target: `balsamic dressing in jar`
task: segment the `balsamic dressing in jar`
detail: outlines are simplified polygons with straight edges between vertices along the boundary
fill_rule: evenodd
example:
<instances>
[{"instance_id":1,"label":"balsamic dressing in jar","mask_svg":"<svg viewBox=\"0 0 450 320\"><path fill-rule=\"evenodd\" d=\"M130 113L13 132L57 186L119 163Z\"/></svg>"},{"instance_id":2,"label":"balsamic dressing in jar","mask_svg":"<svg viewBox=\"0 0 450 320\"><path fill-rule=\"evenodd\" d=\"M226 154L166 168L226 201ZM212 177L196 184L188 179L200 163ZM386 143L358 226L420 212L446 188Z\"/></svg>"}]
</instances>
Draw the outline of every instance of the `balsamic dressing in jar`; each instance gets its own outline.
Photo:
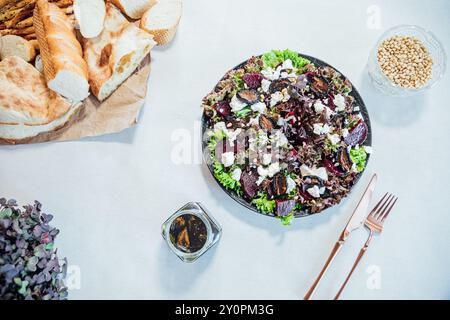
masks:
<instances>
[{"instance_id":1,"label":"balsamic dressing in jar","mask_svg":"<svg viewBox=\"0 0 450 320\"><path fill-rule=\"evenodd\" d=\"M179 250L185 253L193 253L198 251L202 249L206 243L208 234L206 225L202 219L196 215L187 213L188 214L183 214L174 219L170 226L169 232L170 240L175 247Z\"/></svg>"},{"instance_id":2,"label":"balsamic dressing in jar","mask_svg":"<svg viewBox=\"0 0 450 320\"><path fill-rule=\"evenodd\" d=\"M182 261L190 263L195 261L205 253L218 242L222 234L222 230L219 224L207 210L198 202L189 202L179 209L166 220L162 226L162 236L172 252L179 257Z\"/></svg>"}]
</instances>

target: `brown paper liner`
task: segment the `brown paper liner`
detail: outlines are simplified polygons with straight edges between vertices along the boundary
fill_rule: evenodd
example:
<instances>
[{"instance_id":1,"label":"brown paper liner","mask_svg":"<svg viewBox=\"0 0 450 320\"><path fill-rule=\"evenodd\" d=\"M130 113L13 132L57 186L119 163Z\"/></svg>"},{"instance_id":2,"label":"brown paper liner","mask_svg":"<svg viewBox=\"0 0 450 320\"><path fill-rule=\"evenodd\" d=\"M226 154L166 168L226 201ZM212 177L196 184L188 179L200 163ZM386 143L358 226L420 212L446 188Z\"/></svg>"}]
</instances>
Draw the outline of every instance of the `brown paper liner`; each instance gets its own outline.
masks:
<instances>
[{"instance_id":1,"label":"brown paper liner","mask_svg":"<svg viewBox=\"0 0 450 320\"><path fill-rule=\"evenodd\" d=\"M45 132L33 137L19 140L7 140L0 138L0 144L26 144L39 143L51 141L60 141L77 140L86 137L90 137L119 132L124 130L137 124L137 118L141 109L144 104L147 91L147 84L151 68L151 59L148 55L135 72L108 98L104 102L99 102L96 97L91 95L83 102L83 106L62 126L50 132Z\"/></svg>"}]
</instances>

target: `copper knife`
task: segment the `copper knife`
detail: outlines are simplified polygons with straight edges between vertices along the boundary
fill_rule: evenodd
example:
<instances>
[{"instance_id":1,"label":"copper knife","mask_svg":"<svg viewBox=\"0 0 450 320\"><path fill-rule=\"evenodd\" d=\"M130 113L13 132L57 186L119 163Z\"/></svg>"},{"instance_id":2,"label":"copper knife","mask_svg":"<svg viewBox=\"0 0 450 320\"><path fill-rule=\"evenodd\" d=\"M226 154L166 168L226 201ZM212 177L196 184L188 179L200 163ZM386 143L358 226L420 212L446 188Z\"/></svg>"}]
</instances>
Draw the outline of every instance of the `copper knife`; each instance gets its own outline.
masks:
<instances>
[{"instance_id":1,"label":"copper knife","mask_svg":"<svg viewBox=\"0 0 450 320\"><path fill-rule=\"evenodd\" d=\"M374 174L371 179L354 211L347 224L333 248L330 255L321 271L313 284L306 294L304 298L305 300L309 300L314 292L319 283L330 266L335 257L342 247L351 232L359 228L364 220L367 214L369 206L376 185L377 179L377 174Z\"/></svg>"}]
</instances>

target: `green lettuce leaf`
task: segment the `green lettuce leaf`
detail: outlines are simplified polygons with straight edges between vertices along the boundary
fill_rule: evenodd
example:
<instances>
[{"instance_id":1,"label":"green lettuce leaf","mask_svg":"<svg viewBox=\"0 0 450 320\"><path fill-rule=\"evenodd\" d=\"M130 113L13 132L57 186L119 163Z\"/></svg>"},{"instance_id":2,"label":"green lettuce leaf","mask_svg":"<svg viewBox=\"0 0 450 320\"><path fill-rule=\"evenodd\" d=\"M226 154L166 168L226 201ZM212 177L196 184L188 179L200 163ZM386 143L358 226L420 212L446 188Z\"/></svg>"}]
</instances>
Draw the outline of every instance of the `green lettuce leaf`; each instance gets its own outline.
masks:
<instances>
[{"instance_id":1,"label":"green lettuce leaf","mask_svg":"<svg viewBox=\"0 0 450 320\"><path fill-rule=\"evenodd\" d=\"M251 107L247 106L242 109L236 112L235 113L236 117L240 118L244 118L245 117L251 113L252 113Z\"/></svg>"},{"instance_id":2,"label":"green lettuce leaf","mask_svg":"<svg viewBox=\"0 0 450 320\"><path fill-rule=\"evenodd\" d=\"M257 197L252 200L251 203L255 205L259 211L263 212L264 213L273 213L275 209L276 204L275 200L268 200L267 196L265 193L259 192L261 193L258 193Z\"/></svg>"},{"instance_id":3,"label":"green lettuce leaf","mask_svg":"<svg viewBox=\"0 0 450 320\"><path fill-rule=\"evenodd\" d=\"M294 218L294 211L292 211L289 215L281 217L277 217L277 219L279 219L284 226L289 226Z\"/></svg>"},{"instance_id":4,"label":"green lettuce leaf","mask_svg":"<svg viewBox=\"0 0 450 320\"><path fill-rule=\"evenodd\" d=\"M264 54L262 58L264 64L264 68L274 68L281 63L288 59L292 61L294 67L298 69L302 68L306 65L310 63L310 61L300 56L295 52L288 49L284 50L273 50Z\"/></svg>"},{"instance_id":5,"label":"green lettuce leaf","mask_svg":"<svg viewBox=\"0 0 450 320\"><path fill-rule=\"evenodd\" d=\"M363 146L356 149L357 148L352 148L349 153L351 161L355 164L358 172L359 172L363 171L366 165L367 155L367 154Z\"/></svg>"},{"instance_id":6,"label":"green lettuce leaf","mask_svg":"<svg viewBox=\"0 0 450 320\"><path fill-rule=\"evenodd\" d=\"M213 164L213 171L214 175L221 185L225 187L227 189L235 191L239 196L242 196L241 183L233 179L231 174L224 171L224 166L216 160Z\"/></svg>"}]
</instances>

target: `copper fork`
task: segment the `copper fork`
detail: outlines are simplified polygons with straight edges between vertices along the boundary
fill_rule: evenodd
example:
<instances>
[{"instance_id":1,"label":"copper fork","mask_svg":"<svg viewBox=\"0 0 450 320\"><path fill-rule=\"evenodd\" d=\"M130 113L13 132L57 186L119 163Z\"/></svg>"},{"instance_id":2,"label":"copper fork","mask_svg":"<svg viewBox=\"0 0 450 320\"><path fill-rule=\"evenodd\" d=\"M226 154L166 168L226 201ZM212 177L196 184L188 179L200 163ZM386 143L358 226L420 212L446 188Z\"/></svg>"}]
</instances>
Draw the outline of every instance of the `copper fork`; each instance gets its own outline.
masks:
<instances>
[{"instance_id":1,"label":"copper fork","mask_svg":"<svg viewBox=\"0 0 450 320\"><path fill-rule=\"evenodd\" d=\"M355 261L352 268L347 277L336 296L335 295L335 300L339 299L340 296L344 289L357 266L366 252L373 237L377 233L381 233L383 229L383 225L385 221L396 202L397 202L398 198L391 194L386 193L369 214L364 223L365 227L369 230L369 234L368 238Z\"/></svg>"}]
</instances>

